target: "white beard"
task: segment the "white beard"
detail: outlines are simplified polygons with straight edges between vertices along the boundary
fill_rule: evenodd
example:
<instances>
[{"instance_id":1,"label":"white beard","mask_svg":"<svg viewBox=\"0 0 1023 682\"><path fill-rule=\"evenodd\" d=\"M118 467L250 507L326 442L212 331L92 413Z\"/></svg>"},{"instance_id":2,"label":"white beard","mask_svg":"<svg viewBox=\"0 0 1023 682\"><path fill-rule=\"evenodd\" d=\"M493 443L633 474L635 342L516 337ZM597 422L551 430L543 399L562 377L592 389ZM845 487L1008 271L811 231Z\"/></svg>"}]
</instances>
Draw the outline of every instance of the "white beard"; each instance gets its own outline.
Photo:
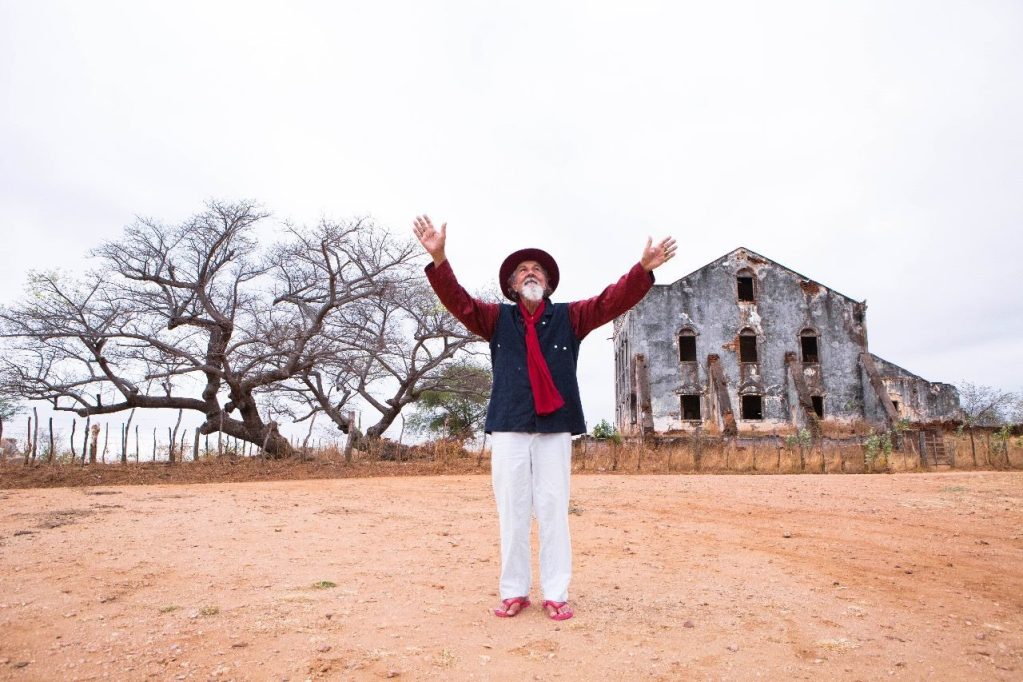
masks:
<instances>
[{"instance_id":1,"label":"white beard","mask_svg":"<svg viewBox=\"0 0 1023 682\"><path fill-rule=\"evenodd\" d=\"M520 292L519 291L521 297L529 302L538 303L543 300L544 292L544 288L536 282L531 282L522 286Z\"/></svg>"}]
</instances>

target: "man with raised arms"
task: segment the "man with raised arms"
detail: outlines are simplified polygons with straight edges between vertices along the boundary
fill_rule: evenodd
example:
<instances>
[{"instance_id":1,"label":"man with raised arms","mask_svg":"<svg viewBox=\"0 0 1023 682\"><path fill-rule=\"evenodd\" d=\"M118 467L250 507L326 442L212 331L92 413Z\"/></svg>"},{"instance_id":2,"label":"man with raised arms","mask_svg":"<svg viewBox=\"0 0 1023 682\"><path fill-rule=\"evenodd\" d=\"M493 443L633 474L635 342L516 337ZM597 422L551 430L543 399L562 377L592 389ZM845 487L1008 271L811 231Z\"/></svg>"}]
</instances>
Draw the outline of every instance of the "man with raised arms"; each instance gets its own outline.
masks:
<instances>
[{"instance_id":1,"label":"man with raised arms","mask_svg":"<svg viewBox=\"0 0 1023 682\"><path fill-rule=\"evenodd\" d=\"M414 233L434 261L425 267L428 279L443 304L461 323L490 343L493 377L492 391L484 430L492 436L492 479L499 520L501 543L500 607L493 611L497 617L513 617L530 605L531 569L530 529L533 515L537 518L540 543L540 574L544 610L552 620L566 620L574 615L567 601L572 559L568 519L571 437L586 432L576 373L579 345L588 333L632 308L650 289L654 280L652 271L675 256L676 241L668 236L655 244L649 237L640 259L625 275L594 298L566 303L552 303L549 297L559 285L558 263L546 252L532 247L509 254L499 269L499 283L510 304L488 303L472 297L457 281L445 254L446 222L437 230L425 214L414 219Z\"/></svg>"}]
</instances>

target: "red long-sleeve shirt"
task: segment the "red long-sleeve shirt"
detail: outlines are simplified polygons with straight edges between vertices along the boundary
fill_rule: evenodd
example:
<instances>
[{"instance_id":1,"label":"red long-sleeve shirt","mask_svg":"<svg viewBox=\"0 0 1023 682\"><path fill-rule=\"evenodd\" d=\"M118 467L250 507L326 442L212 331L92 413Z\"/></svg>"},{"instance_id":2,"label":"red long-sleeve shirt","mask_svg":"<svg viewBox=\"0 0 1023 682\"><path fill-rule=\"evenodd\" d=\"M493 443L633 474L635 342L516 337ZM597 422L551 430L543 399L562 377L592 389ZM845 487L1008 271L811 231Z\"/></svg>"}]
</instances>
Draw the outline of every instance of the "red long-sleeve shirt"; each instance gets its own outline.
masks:
<instances>
[{"instance_id":1,"label":"red long-sleeve shirt","mask_svg":"<svg viewBox=\"0 0 1023 682\"><path fill-rule=\"evenodd\" d=\"M653 273L645 271L638 262L615 283L608 286L598 295L591 298L569 303L569 316L576 338L580 341L593 330L627 311L642 299L654 283ZM499 315L499 304L482 301L471 296L457 281L449 261L445 260L439 267L431 263L425 267L427 277L442 303L467 329L489 341L493 335Z\"/></svg>"}]
</instances>

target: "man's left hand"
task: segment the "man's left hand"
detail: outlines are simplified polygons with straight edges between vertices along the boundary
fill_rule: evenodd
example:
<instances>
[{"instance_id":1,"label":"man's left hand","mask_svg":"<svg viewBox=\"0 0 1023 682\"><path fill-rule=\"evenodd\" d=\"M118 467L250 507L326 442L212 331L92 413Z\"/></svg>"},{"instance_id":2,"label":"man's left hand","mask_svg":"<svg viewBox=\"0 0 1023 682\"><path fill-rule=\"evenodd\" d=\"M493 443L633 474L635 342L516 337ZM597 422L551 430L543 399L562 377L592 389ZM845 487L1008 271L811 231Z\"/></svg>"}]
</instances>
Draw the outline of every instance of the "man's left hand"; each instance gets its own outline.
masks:
<instances>
[{"instance_id":1,"label":"man's left hand","mask_svg":"<svg viewBox=\"0 0 1023 682\"><path fill-rule=\"evenodd\" d=\"M652 271L674 257L677 248L675 240L670 237L666 237L653 245L653 239L649 236L640 261L641 266L648 272Z\"/></svg>"}]
</instances>

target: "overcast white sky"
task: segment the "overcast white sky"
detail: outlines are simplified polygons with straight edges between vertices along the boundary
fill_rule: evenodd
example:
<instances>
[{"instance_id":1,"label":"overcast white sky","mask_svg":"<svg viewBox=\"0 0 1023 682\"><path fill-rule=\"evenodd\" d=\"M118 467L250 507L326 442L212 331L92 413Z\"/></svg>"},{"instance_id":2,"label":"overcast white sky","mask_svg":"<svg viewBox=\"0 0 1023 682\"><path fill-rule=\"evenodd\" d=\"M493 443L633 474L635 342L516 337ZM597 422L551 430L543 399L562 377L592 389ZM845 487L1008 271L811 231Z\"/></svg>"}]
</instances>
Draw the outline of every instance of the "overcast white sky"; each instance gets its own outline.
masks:
<instances>
[{"instance_id":1,"label":"overcast white sky","mask_svg":"<svg viewBox=\"0 0 1023 682\"><path fill-rule=\"evenodd\" d=\"M16 298L29 270L80 267L85 252L143 214L173 222L200 210L206 198L259 200L280 221L302 222L367 215L403 234L420 211L449 223L448 254L459 277L470 289L490 285L505 254L528 244L548 249L563 271L558 301L593 295L635 263L647 236L676 236L679 255L656 275L667 284L742 244L867 304L871 351L933 381L974 381L1016 391L1023 387L1022 343L1023 103L1023 4L1015 1L601 2L70 2L0 0L0 302ZM613 418L613 364L608 325L583 343L580 374L588 423Z\"/></svg>"}]
</instances>

